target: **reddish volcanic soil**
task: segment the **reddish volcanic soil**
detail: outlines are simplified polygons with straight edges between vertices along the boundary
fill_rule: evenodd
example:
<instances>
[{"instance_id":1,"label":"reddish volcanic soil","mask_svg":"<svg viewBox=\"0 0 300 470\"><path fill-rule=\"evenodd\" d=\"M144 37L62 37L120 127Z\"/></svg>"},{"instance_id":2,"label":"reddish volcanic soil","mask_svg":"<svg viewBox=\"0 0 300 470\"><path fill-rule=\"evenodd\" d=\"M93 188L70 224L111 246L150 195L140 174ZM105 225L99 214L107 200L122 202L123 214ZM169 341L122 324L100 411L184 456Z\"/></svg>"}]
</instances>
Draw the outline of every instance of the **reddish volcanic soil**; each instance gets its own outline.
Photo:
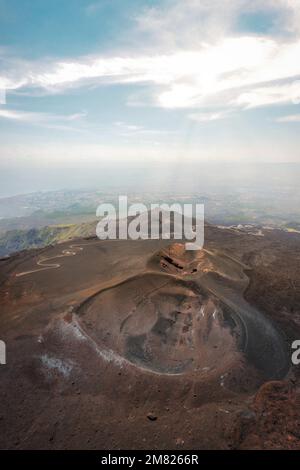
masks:
<instances>
[{"instance_id":1,"label":"reddish volcanic soil","mask_svg":"<svg viewBox=\"0 0 300 470\"><path fill-rule=\"evenodd\" d=\"M236 449L300 448L300 413L299 368L291 363L291 342L300 338L300 235L264 230L263 237L207 226L205 235L206 241L203 251L186 252L183 244L164 241L105 241L86 239L22 253L0 261L0 338L7 344L7 364L0 366L0 419L1 423L0 448L19 449Z\"/></svg>"}]
</instances>

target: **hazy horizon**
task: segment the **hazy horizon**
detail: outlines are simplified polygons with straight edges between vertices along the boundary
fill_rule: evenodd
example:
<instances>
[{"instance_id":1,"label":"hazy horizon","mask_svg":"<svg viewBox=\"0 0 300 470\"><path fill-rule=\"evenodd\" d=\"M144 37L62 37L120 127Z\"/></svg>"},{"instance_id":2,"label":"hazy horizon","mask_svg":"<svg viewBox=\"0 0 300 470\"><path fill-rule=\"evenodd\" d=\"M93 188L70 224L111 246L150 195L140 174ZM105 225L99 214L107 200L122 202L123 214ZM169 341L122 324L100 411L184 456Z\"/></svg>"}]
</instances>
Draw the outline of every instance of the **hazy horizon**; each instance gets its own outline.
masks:
<instances>
[{"instance_id":1,"label":"hazy horizon","mask_svg":"<svg viewBox=\"0 0 300 470\"><path fill-rule=\"evenodd\" d=\"M142 193L155 190L157 192L172 191L174 194L213 191L221 192L227 190L234 192L244 186L253 191L264 188L281 190L288 187L290 191L298 190L300 175L300 162L272 163L268 162L252 163L222 162L199 162L175 164L155 162L141 162L137 164L131 161L104 165L100 164L88 167L83 170L79 168L62 166L58 169L54 167L20 167L13 169L3 169L0 176L0 198L9 197L37 192L43 192L77 190L122 191L134 193Z\"/></svg>"}]
</instances>

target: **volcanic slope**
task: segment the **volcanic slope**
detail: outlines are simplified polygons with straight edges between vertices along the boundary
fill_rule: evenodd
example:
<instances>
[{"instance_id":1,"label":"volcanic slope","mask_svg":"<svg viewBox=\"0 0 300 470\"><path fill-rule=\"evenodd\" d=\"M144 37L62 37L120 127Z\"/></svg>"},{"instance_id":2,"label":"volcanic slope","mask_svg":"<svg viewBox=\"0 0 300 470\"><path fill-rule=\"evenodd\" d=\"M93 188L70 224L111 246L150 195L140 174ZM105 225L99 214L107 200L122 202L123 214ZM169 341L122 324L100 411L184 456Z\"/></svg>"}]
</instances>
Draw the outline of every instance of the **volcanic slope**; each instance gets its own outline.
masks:
<instances>
[{"instance_id":1,"label":"volcanic slope","mask_svg":"<svg viewBox=\"0 0 300 470\"><path fill-rule=\"evenodd\" d=\"M0 413L4 431L0 438L1 448L228 448L248 446L266 448L264 435L259 436L253 445L253 423L260 420L252 398L263 383L285 380L284 384L298 383L290 366L290 356L284 328L256 305L250 293L254 278L253 253L259 254L263 245L271 252L277 235L267 233L260 239L207 226L205 249L195 252L185 251L184 244L158 240L118 241L87 239L26 252L1 261L1 309L0 324L1 338L7 343L7 364L0 367L2 400ZM298 446L298 438L286 442L294 448Z\"/></svg>"}]
</instances>

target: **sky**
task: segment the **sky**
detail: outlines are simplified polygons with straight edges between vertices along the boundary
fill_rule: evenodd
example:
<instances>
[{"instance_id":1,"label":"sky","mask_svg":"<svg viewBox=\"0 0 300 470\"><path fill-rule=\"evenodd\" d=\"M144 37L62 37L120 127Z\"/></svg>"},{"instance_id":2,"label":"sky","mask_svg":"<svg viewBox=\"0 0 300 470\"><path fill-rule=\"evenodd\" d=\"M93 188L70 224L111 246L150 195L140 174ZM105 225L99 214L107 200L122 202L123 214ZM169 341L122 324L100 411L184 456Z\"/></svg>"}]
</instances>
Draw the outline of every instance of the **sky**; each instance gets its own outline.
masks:
<instances>
[{"instance_id":1,"label":"sky","mask_svg":"<svg viewBox=\"0 0 300 470\"><path fill-rule=\"evenodd\" d=\"M7 175L31 172L43 168L52 172L61 168L75 168L79 171L109 162L117 167L136 163L198 161L227 162L300 162L300 0L26 0L0 0L0 167L2 174L1 184L9 185Z\"/></svg>"}]
</instances>

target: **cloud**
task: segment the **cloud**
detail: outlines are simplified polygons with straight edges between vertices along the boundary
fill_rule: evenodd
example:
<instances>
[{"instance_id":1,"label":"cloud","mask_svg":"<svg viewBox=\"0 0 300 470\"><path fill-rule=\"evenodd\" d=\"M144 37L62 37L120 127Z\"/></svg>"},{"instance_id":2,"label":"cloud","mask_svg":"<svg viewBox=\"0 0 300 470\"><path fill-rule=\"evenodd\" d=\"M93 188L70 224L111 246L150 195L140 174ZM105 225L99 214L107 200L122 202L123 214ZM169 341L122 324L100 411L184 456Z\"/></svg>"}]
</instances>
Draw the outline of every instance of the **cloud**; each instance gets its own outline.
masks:
<instances>
[{"instance_id":1,"label":"cloud","mask_svg":"<svg viewBox=\"0 0 300 470\"><path fill-rule=\"evenodd\" d=\"M0 105L2 104L6 104L6 92L5 90L0 88Z\"/></svg>"},{"instance_id":2,"label":"cloud","mask_svg":"<svg viewBox=\"0 0 300 470\"><path fill-rule=\"evenodd\" d=\"M59 115L47 113L31 112L22 111L18 110L11 110L3 108L0 111L0 117L9 119L16 120L31 122L38 121L38 122L43 121L51 121L55 120L66 121L72 121L80 119L86 116L86 113L82 112L83 113L78 113L66 115Z\"/></svg>"},{"instance_id":3,"label":"cloud","mask_svg":"<svg viewBox=\"0 0 300 470\"><path fill-rule=\"evenodd\" d=\"M224 119L228 117L230 113L229 111L217 111L219 112L193 113L188 116L190 119L199 123L208 122Z\"/></svg>"},{"instance_id":4,"label":"cloud","mask_svg":"<svg viewBox=\"0 0 300 470\"><path fill-rule=\"evenodd\" d=\"M296 114L292 115L289 115L280 117L276 119L276 122L283 123L300 123L300 114Z\"/></svg>"},{"instance_id":5,"label":"cloud","mask_svg":"<svg viewBox=\"0 0 300 470\"><path fill-rule=\"evenodd\" d=\"M0 78L0 87L12 90L43 90L48 93L63 93L73 88L86 87L104 84L144 84L151 98L146 99L144 104L169 109L185 108L192 109L212 106L244 109L276 104L297 102L299 94L300 60L300 0L265 0L262 8L262 2L257 0L251 2L244 0L187 0L186 2L169 0L163 3L159 7L146 9L142 15L136 17L136 29L133 33L133 37L140 33L142 46L134 47L134 52L126 51L113 54L77 57L58 61L48 60L33 62L6 60L6 71ZM246 35L236 29L236 24L241 14L263 11L276 11L281 22L277 26L283 34Z\"/></svg>"},{"instance_id":6,"label":"cloud","mask_svg":"<svg viewBox=\"0 0 300 470\"><path fill-rule=\"evenodd\" d=\"M167 130L151 128L145 128L144 126L133 124L129 124L122 121L116 121L114 125L118 133L121 137L139 139L145 143L147 139L155 137L157 138L167 136L173 133ZM159 145L159 142L151 140L151 141L148 140L149 143L153 143L155 145Z\"/></svg>"},{"instance_id":7,"label":"cloud","mask_svg":"<svg viewBox=\"0 0 300 470\"><path fill-rule=\"evenodd\" d=\"M232 28L239 6L237 1L227 0L200 0L171 1L161 2L159 7L149 7L141 14L136 17L137 29L148 41L152 48L168 50L173 49L197 49L205 41L214 42L216 38L223 38Z\"/></svg>"},{"instance_id":8,"label":"cloud","mask_svg":"<svg viewBox=\"0 0 300 470\"><path fill-rule=\"evenodd\" d=\"M67 123L71 123L75 121L81 121L86 115L86 113L79 113L64 115L59 115L47 113L34 112L30 112L18 110L13 110L5 108L0 108L0 119L5 119L13 121L18 122L36 125L52 129L74 131L78 132L82 132L82 128L71 126Z\"/></svg>"},{"instance_id":9,"label":"cloud","mask_svg":"<svg viewBox=\"0 0 300 470\"><path fill-rule=\"evenodd\" d=\"M258 107L283 104L287 103L296 104L300 103L300 79L291 83L275 85L266 87L257 87L250 91L246 92L240 94L235 102L236 105L240 105L248 109Z\"/></svg>"},{"instance_id":10,"label":"cloud","mask_svg":"<svg viewBox=\"0 0 300 470\"><path fill-rule=\"evenodd\" d=\"M101 10L103 8L103 4L99 2L92 2L94 3L90 3L85 9L85 13L88 15L92 15L99 10Z\"/></svg>"},{"instance_id":11,"label":"cloud","mask_svg":"<svg viewBox=\"0 0 300 470\"><path fill-rule=\"evenodd\" d=\"M41 113L35 113L19 111L4 109L0 109L0 118L3 118L11 120L26 122L32 122L39 121L42 119L44 119L45 115Z\"/></svg>"},{"instance_id":12,"label":"cloud","mask_svg":"<svg viewBox=\"0 0 300 470\"><path fill-rule=\"evenodd\" d=\"M128 131L137 132L142 131L144 130L143 126L131 124L127 124L127 123L120 121L118 121L113 124L117 127L117 128Z\"/></svg>"},{"instance_id":13,"label":"cloud","mask_svg":"<svg viewBox=\"0 0 300 470\"><path fill-rule=\"evenodd\" d=\"M217 98L221 105L229 105L233 103L239 106L252 107L282 102L291 102L291 95L298 86L298 76L300 76L300 62L294 59L300 57L300 41L281 44L272 39L247 37L228 38L216 44L203 44L198 51L177 51L168 55L113 57L84 57L76 60L50 63L41 71L32 64L30 72L24 75L22 79L11 82L10 87L17 89L25 86L44 89L50 92L65 90L74 87L88 86L92 83L118 83L122 84L135 83L151 84L157 87L151 103L162 108L191 108L212 105ZM293 82L287 86L280 86L280 99L274 91L272 82L287 79ZM247 93L240 89L248 87Z\"/></svg>"},{"instance_id":14,"label":"cloud","mask_svg":"<svg viewBox=\"0 0 300 470\"><path fill-rule=\"evenodd\" d=\"M87 16L91 16L96 14L100 12L102 13L105 9L111 7L114 2L117 2L117 0L113 0L115 1L113 2L110 0L98 0L91 3L90 3L85 7L84 8L85 13Z\"/></svg>"},{"instance_id":15,"label":"cloud","mask_svg":"<svg viewBox=\"0 0 300 470\"><path fill-rule=\"evenodd\" d=\"M156 7L150 7L136 17L138 29L154 48L169 50L171 48L196 49L205 41L213 43L219 40L239 32L241 20L253 15L262 15L263 19L267 17L272 19L273 24L270 31L269 23L265 33L280 37L286 37L297 36L300 30L300 0L294 0L195 0L165 0Z\"/></svg>"}]
</instances>

